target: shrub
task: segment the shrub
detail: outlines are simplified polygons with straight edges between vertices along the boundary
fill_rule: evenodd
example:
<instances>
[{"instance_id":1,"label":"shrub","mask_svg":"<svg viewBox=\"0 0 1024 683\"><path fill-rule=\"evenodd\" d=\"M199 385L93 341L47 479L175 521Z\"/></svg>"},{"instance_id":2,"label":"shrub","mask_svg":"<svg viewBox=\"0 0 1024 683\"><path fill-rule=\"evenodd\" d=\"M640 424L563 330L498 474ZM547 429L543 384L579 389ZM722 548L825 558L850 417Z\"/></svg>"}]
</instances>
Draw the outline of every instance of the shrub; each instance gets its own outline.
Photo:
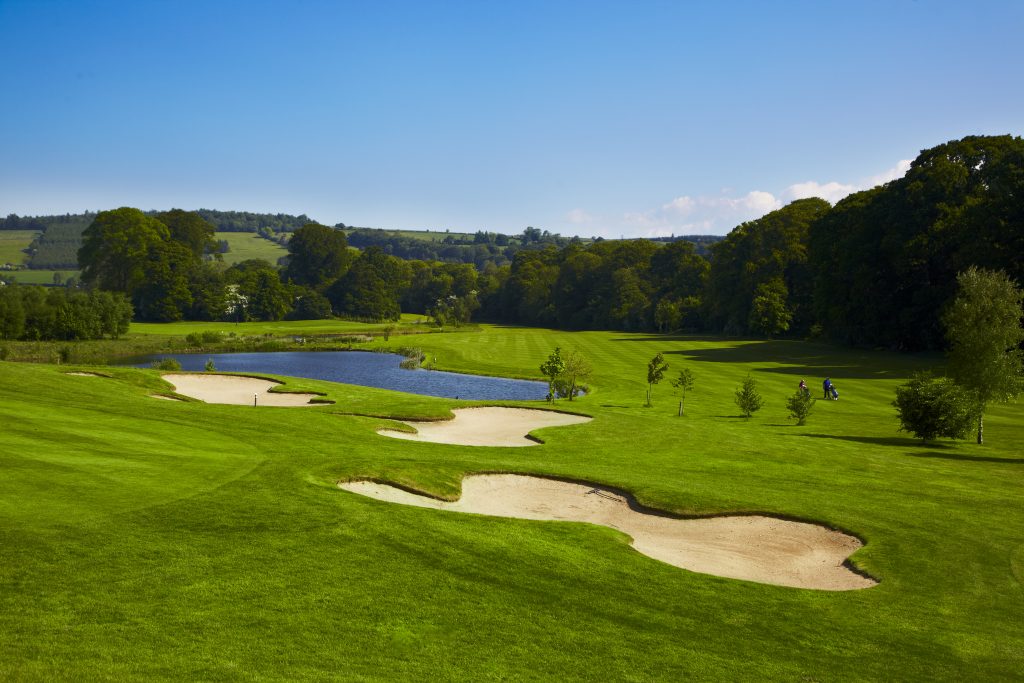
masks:
<instances>
[{"instance_id":1,"label":"shrub","mask_svg":"<svg viewBox=\"0 0 1024 683\"><path fill-rule=\"evenodd\" d=\"M180 362L173 358L164 358L153 363L152 366L155 369L165 371L177 371L181 370L181 366Z\"/></svg>"},{"instance_id":2,"label":"shrub","mask_svg":"<svg viewBox=\"0 0 1024 683\"><path fill-rule=\"evenodd\" d=\"M215 364L212 358L209 358L206 362L204 367L206 372L214 372L216 369Z\"/></svg>"},{"instance_id":3,"label":"shrub","mask_svg":"<svg viewBox=\"0 0 1024 683\"><path fill-rule=\"evenodd\" d=\"M763 406L763 399L756 389L756 381L748 375L741 386L735 393L735 401L737 405L741 410L746 418L748 418Z\"/></svg>"},{"instance_id":4,"label":"shrub","mask_svg":"<svg viewBox=\"0 0 1024 683\"><path fill-rule=\"evenodd\" d=\"M787 399L787 406L791 418L797 419L797 423L800 427L805 424L807 418L813 409L815 401L811 396L809 391L798 390L794 394Z\"/></svg>"},{"instance_id":5,"label":"shrub","mask_svg":"<svg viewBox=\"0 0 1024 683\"><path fill-rule=\"evenodd\" d=\"M913 433L918 438L927 441L940 437L962 439L968 436L977 420L977 410L967 394L949 378L936 378L927 373L918 373L908 383L896 388L896 399L891 404L896 408L902 431Z\"/></svg>"}]
</instances>

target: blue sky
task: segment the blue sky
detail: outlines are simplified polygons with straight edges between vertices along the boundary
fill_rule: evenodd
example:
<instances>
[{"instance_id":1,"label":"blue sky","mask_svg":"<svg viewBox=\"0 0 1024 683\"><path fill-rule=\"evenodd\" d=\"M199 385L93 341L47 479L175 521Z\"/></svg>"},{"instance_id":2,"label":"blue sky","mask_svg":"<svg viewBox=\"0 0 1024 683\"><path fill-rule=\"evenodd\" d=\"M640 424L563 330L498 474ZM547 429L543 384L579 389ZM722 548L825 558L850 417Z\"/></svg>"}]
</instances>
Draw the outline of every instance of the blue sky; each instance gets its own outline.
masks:
<instances>
[{"instance_id":1,"label":"blue sky","mask_svg":"<svg viewBox=\"0 0 1024 683\"><path fill-rule=\"evenodd\" d=\"M302 213L328 224L518 233L527 225L565 234L628 236L725 232L801 195L831 199L900 175L920 150L964 135L1024 133L1024 2L956 2L892 0L885 2L472 2L203 2L0 1L0 213L41 214L135 206L143 209L196 208Z\"/></svg>"}]
</instances>

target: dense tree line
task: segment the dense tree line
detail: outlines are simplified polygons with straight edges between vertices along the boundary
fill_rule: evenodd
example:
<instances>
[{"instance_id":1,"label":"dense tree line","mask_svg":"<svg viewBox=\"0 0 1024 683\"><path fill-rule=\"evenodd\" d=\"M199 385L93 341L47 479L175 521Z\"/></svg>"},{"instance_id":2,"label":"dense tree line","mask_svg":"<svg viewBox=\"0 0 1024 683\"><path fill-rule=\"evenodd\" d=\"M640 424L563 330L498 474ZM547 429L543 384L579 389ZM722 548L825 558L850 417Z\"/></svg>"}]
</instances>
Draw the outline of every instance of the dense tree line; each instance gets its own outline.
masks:
<instances>
[{"instance_id":1,"label":"dense tree line","mask_svg":"<svg viewBox=\"0 0 1024 683\"><path fill-rule=\"evenodd\" d=\"M78 256L87 286L125 293L143 320L315 318L336 315L365 319L394 319L403 311L432 316L439 324L460 323L474 315L487 320L578 329L655 330L701 330L760 336L824 334L848 343L907 349L940 348L944 342L938 321L953 292L956 275L972 265L1002 271L1019 283L1024 274L1024 142L1018 137L969 137L923 151L904 178L848 197L832 207L822 199L800 199L759 219L741 224L724 238L699 248L691 241L613 240L585 243L531 228L512 238L482 231L435 242L384 231L323 226L310 222L281 234L276 227L256 226L272 238L286 233L289 256L283 268L258 260L228 267L212 259L214 226L198 212L171 211L157 214L124 208L98 214L83 235L85 240ZM218 212L238 220L267 215Z\"/></svg>"},{"instance_id":2,"label":"dense tree line","mask_svg":"<svg viewBox=\"0 0 1024 683\"><path fill-rule=\"evenodd\" d=\"M127 331L132 315L132 307L123 295L97 290L88 292L35 286L8 285L0 287L0 340L80 340L97 339L107 336L116 338Z\"/></svg>"},{"instance_id":3,"label":"dense tree line","mask_svg":"<svg viewBox=\"0 0 1024 683\"><path fill-rule=\"evenodd\" d=\"M657 248L648 241L610 242L516 253L509 268L497 270L498 291L482 300L484 314L491 319L568 328L639 329L697 329L755 336L823 334L847 343L902 349L943 348L941 314L953 295L957 274L974 265L1006 273L1012 280L1024 283L1024 140L1018 137L966 137L922 152L904 178L849 196L833 208L822 199L800 199L759 219L742 224L710 248L709 262L681 241Z\"/></svg>"},{"instance_id":4,"label":"dense tree line","mask_svg":"<svg viewBox=\"0 0 1024 683\"><path fill-rule=\"evenodd\" d=\"M231 232L258 232L262 229L269 229L276 233L281 232L292 232L313 221L304 214L297 216L279 213L275 214L246 212L242 211L222 211L206 209L199 209L194 212L213 226L216 231Z\"/></svg>"},{"instance_id":5,"label":"dense tree line","mask_svg":"<svg viewBox=\"0 0 1024 683\"><path fill-rule=\"evenodd\" d=\"M816 318L828 334L841 341L906 349L940 348L944 343L940 314L955 292L956 275L972 265L1005 272L1018 283L1024 282L1024 149L1021 137L966 137L922 152L904 177L881 187L849 196L811 226L807 251L814 268L814 298Z\"/></svg>"}]
</instances>

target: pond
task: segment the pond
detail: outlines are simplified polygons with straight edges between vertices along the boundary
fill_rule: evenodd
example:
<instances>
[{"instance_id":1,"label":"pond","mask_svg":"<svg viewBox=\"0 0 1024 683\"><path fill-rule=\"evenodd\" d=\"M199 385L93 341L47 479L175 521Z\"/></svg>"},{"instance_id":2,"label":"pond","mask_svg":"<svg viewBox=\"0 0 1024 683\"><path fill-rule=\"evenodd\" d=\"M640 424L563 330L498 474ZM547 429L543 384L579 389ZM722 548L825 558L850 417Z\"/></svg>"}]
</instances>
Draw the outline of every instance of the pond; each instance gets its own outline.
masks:
<instances>
[{"instance_id":1,"label":"pond","mask_svg":"<svg viewBox=\"0 0 1024 683\"><path fill-rule=\"evenodd\" d=\"M548 389L546 382L521 380L419 369L411 370L399 368L405 357L395 354L349 351L301 352L269 352L202 354L159 354L131 359L127 364L137 367L150 367L153 362L166 358L176 358L185 371L203 371L207 361L212 359L218 372L263 373L331 381L393 390L422 395L471 400L544 400Z\"/></svg>"}]
</instances>

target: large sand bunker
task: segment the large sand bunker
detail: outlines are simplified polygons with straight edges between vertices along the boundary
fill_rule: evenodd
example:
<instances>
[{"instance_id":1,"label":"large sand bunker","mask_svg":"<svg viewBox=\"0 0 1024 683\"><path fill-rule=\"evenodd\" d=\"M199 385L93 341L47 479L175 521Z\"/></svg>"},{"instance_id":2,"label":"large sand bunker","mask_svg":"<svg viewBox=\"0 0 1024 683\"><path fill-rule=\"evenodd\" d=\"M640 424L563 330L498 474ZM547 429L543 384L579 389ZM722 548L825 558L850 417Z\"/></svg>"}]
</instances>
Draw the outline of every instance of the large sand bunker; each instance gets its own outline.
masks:
<instances>
[{"instance_id":1,"label":"large sand bunker","mask_svg":"<svg viewBox=\"0 0 1024 683\"><path fill-rule=\"evenodd\" d=\"M270 393L270 389L281 384L274 381L250 377L210 374L164 374L163 378L174 386L175 392L209 403L244 405L254 405L254 398L257 406L271 406L302 407L314 405L309 401L319 395L304 393Z\"/></svg>"},{"instance_id":2,"label":"large sand bunker","mask_svg":"<svg viewBox=\"0 0 1024 683\"><path fill-rule=\"evenodd\" d=\"M403 423L416 428L416 434L384 429L378 433L395 438L438 443L477 446L496 446L517 447L538 445L538 441L526 437L531 431L545 427L574 425L591 421L589 417L544 410L497 407L454 409L455 419L435 422L407 421Z\"/></svg>"},{"instance_id":3,"label":"large sand bunker","mask_svg":"<svg viewBox=\"0 0 1024 683\"><path fill-rule=\"evenodd\" d=\"M740 516L681 519L635 510L624 495L587 485L521 475L475 475L464 478L461 498L455 502L447 502L369 481L339 483L342 489L381 500L429 508L525 519L587 522L611 527L632 536L634 549L660 561L691 571L782 586L839 591L871 587L877 583L843 565L848 556L863 545L857 538L822 526L762 516Z\"/></svg>"}]
</instances>

